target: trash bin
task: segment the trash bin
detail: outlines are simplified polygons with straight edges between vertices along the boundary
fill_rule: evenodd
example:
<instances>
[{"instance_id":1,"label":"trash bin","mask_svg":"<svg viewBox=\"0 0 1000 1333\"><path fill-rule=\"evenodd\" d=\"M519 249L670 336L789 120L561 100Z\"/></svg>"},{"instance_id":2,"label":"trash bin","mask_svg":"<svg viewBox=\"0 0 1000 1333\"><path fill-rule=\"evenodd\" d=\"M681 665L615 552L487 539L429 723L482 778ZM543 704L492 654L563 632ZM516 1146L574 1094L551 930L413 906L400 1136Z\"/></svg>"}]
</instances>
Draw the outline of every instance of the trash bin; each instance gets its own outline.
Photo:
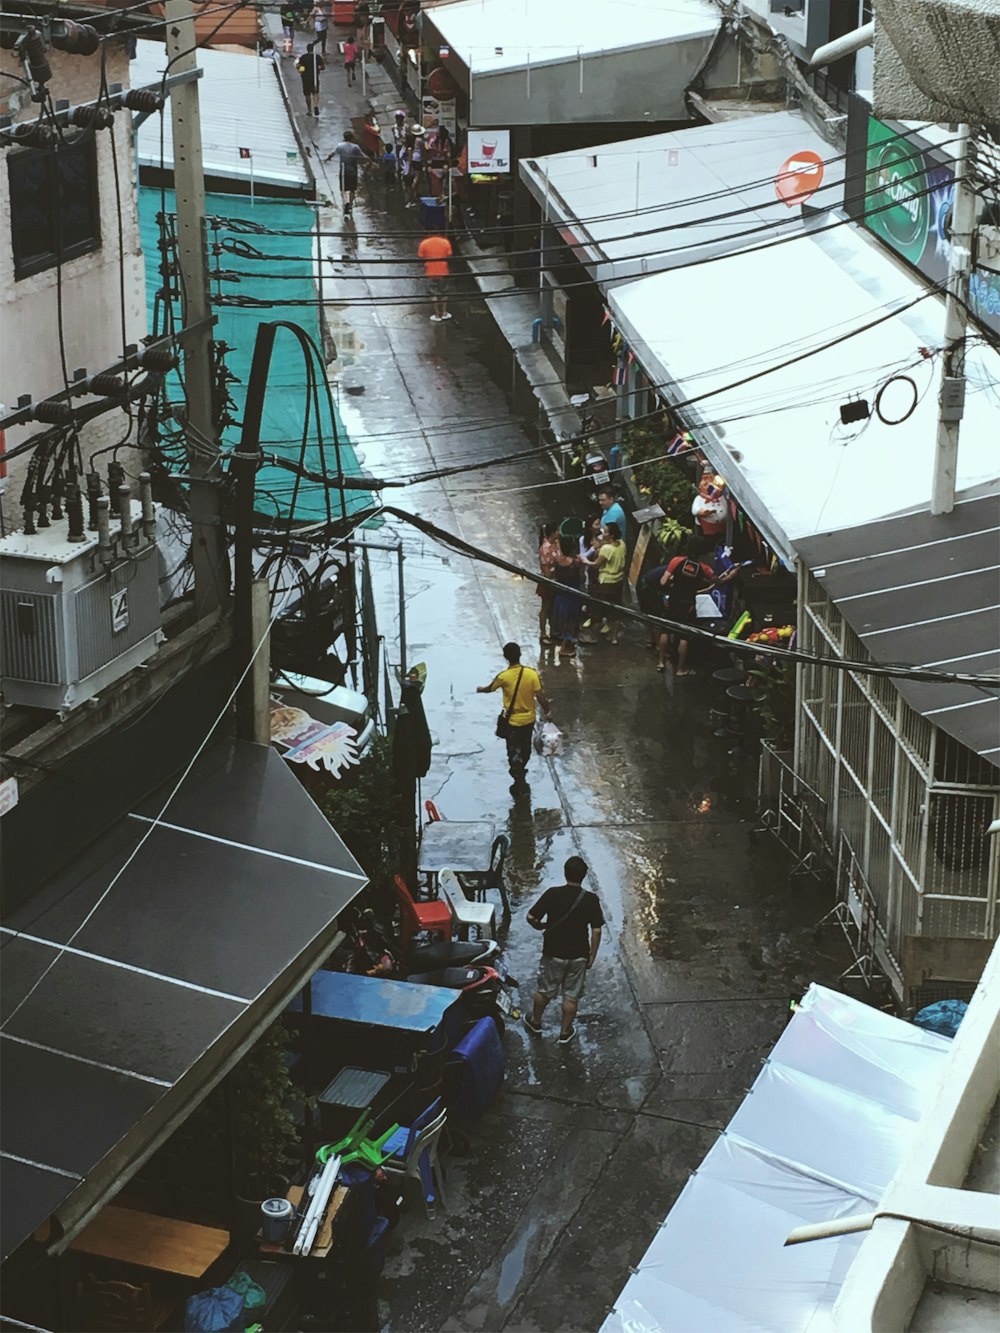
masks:
<instances>
[{"instance_id":1,"label":"trash bin","mask_svg":"<svg viewBox=\"0 0 1000 1333\"><path fill-rule=\"evenodd\" d=\"M429 231L442 231L446 224L446 209L443 203L432 196L420 196L420 219L422 227Z\"/></svg>"}]
</instances>

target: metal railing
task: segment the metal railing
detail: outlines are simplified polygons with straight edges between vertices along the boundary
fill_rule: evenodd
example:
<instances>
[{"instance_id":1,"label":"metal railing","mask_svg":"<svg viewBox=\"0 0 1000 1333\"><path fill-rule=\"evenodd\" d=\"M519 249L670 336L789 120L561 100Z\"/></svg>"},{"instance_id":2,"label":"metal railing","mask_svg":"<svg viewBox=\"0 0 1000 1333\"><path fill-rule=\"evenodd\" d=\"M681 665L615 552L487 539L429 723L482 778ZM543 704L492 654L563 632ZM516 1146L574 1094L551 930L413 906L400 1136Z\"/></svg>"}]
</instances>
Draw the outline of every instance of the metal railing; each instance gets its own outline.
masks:
<instances>
[{"instance_id":1,"label":"metal railing","mask_svg":"<svg viewBox=\"0 0 1000 1333\"><path fill-rule=\"evenodd\" d=\"M785 753L778 751L768 740L762 740L758 775L757 820L752 833L770 833L794 858L788 875L807 874L819 879L833 864L833 855L826 836L826 801L794 771Z\"/></svg>"}]
</instances>

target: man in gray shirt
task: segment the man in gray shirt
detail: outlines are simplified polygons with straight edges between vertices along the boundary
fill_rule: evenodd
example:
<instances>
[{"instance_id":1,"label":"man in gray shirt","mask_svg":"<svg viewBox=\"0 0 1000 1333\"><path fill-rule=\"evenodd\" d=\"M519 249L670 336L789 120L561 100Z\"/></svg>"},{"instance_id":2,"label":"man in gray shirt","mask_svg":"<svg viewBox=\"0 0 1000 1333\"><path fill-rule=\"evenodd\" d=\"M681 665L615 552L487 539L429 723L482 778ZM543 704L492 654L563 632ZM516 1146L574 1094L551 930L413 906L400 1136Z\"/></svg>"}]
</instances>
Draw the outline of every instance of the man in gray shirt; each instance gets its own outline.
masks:
<instances>
[{"instance_id":1,"label":"man in gray shirt","mask_svg":"<svg viewBox=\"0 0 1000 1333\"><path fill-rule=\"evenodd\" d=\"M340 167L340 183L344 198L344 214L351 214L358 182L359 170L368 166L368 158L356 141L353 132L348 130L344 132L344 138L324 160L329 161L335 157L339 159Z\"/></svg>"}]
</instances>

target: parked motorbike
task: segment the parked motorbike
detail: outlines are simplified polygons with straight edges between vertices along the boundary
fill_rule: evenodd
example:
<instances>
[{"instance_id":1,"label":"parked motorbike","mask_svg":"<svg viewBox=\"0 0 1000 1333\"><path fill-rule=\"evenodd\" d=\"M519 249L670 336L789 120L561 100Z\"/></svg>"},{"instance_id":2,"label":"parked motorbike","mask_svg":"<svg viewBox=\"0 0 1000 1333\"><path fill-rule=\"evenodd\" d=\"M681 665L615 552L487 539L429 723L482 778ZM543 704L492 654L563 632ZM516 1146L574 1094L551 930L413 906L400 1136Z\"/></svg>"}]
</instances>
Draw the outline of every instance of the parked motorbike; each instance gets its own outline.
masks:
<instances>
[{"instance_id":1,"label":"parked motorbike","mask_svg":"<svg viewBox=\"0 0 1000 1333\"><path fill-rule=\"evenodd\" d=\"M416 984L438 986L461 991L463 1005L471 1022L485 1016L493 1017L502 1033L505 1020L515 1014L513 990L517 983L508 975L495 967L480 965L468 967L449 967L425 973L407 975L406 981Z\"/></svg>"},{"instance_id":2,"label":"parked motorbike","mask_svg":"<svg viewBox=\"0 0 1000 1333\"><path fill-rule=\"evenodd\" d=\"M493 1017L502 1031L505 1019L515 1012L513 991L518 984L510 976L495 941L439 941L423 944L412 944L403 958L396 942L389 939L374 913L368 909L358 912L343 924L349 941L338 960L342 970L359 974L400 979L417 984L441 986L463 992L463 1006L471 1022L485 1015Z\"/></svg>"},{"instance_id":3,"label":"parked motorbike","mask_svg":"<svg viewBox=\"0 0 1000 1333\"><path fill-rule=\"evenodd\" d=\"M344 927L348 942L339 959L342 970L361 974L397 977L409 972L427 973L447 968L458 968L482 964L493 964L499 955L499 945L495 940L411 942L404 956L397 941L393 941L370 908L356 913L353 920L345 921Z\"/></svg>"}]
</instances>

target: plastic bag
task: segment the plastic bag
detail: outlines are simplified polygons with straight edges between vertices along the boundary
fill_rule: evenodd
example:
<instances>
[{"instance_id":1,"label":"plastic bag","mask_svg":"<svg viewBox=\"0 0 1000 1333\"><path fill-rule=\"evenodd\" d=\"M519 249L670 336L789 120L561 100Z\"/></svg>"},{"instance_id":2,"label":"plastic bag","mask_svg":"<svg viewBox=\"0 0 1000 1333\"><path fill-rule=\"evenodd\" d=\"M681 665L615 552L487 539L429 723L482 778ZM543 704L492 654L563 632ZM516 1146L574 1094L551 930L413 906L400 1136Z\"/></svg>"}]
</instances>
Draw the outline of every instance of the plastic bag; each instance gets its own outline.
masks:
<instances>
[{"instance_id":1,"label":"plastic bag","mask_svg":"<svg viewBox=\"0 0 1000 1333\"><path fill-rule=\"evenodd\" d=\"M536 727L534 738L534 749L541 757L555 757L563 754L564 744L564 739L562 734L553 722L546 722Z\"/></svg>"},{"instance_id":2,"label":"plastic bag","mask_svg":"<svg viewBox=\"0 0 1000 1333\"><path fill-rule=\"evenodd\" d=\"M244 1297L227 1286L202 1291L190 1297L185 1305L184 1328L189 1333L217 1333L222 1330L244 1329Z\"/></svg>"},{"instance_id":3,"label":"plastic bag","mask_svg":"<svg viewBox=\"0 0 1000 1333\"><path fill-rule=\"evenodd\" d=\"M241 1269L230 1278L226 1284L230 1289L243 1296L246 1310L255 1310L267 1304L267 1295L264 1289L250 1277L248 1273Z\"/></svg>"}]
</instances>

